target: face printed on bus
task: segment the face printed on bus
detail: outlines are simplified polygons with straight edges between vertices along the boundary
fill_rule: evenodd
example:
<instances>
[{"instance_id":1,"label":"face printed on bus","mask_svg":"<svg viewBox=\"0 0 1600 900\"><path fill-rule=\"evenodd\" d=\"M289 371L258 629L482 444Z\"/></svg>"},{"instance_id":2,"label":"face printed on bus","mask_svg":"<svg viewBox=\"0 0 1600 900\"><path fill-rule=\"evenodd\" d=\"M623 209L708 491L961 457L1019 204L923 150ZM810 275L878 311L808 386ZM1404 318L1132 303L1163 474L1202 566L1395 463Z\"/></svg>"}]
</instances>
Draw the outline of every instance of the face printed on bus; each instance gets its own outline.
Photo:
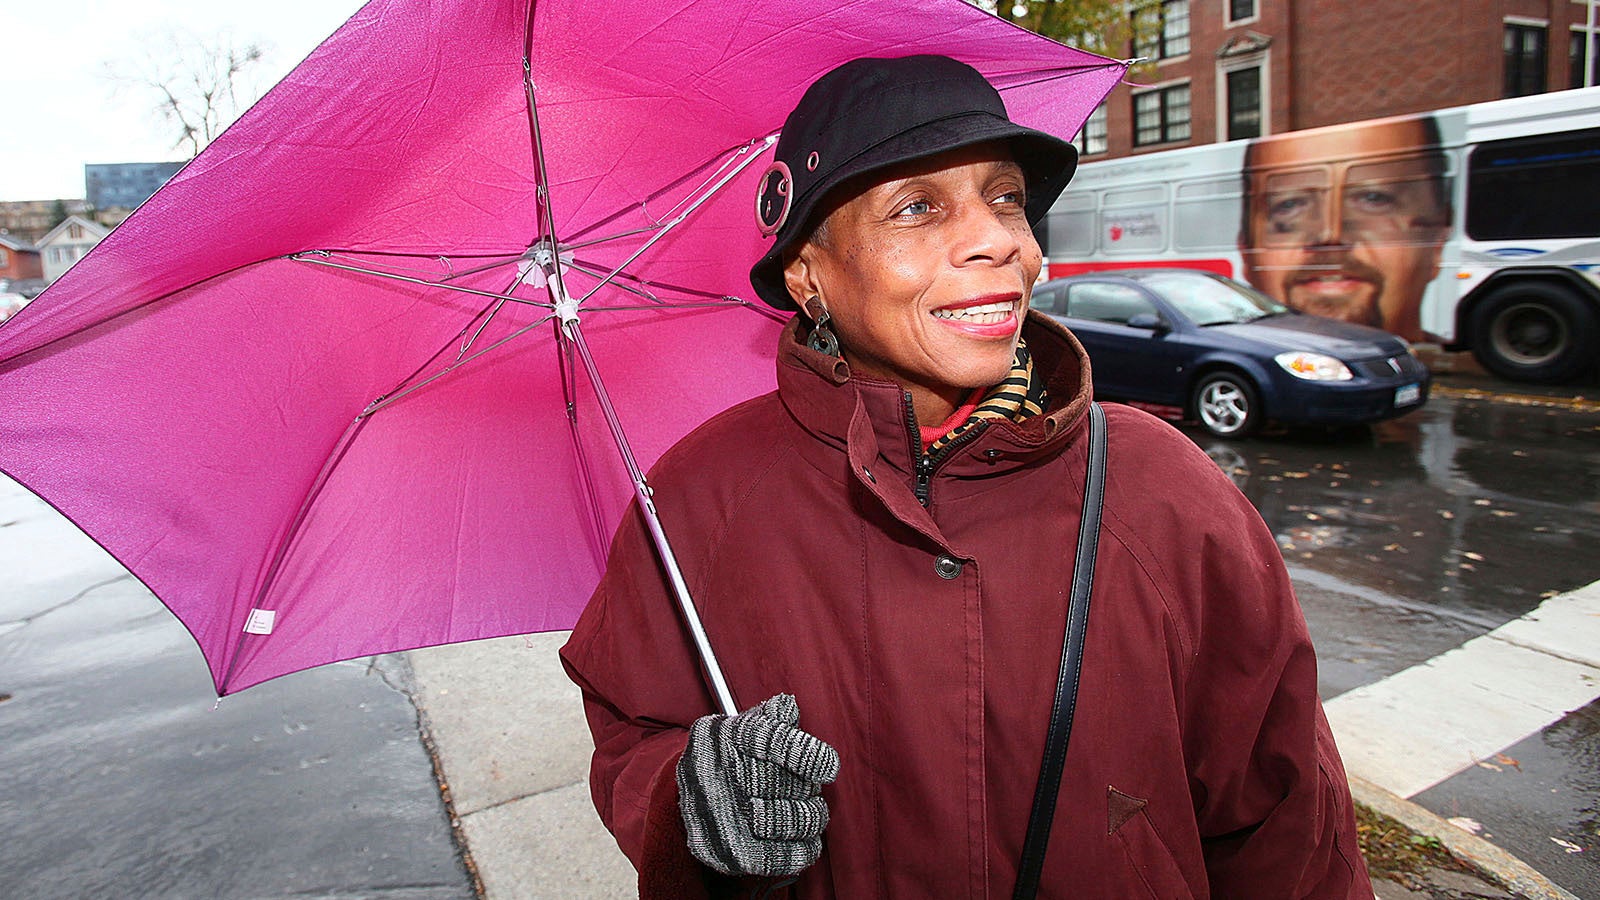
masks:
<instances>
[{"instance_id":1,"label":"face printed on bus","mask_svg":"<svg viewBox=\"0 0 1600 900\"><path fill-rule=\"evenodd\" d=\"M1256 140L1247 151L1245 213L1240 245L1246 278L1259 289L1300 311L1380 327L1411 340L1423 339L1419 310L1425 288L1438 274L1442 245L1448 232L1450 211L1440 155L1416 149L1437 142L1436 131L1423 119L1407 119Z\"/></svg>"}]
</instances>

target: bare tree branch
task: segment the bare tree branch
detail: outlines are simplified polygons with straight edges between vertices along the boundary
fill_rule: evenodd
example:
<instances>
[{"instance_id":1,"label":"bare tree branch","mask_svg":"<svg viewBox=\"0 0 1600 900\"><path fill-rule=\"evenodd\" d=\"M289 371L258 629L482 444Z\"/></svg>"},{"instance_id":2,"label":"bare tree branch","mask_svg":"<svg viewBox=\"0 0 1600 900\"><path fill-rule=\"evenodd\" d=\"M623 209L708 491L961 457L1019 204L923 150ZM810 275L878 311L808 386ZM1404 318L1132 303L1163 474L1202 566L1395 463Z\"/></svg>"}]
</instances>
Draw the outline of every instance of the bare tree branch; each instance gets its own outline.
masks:
<instances>
[{"instance_id":1,"label":"bare tree branch","mask_svg":"<svg viewBox=\"0 0 1600 900\"><path fill-rule=\"evenodd\" d=\"M227 32L204 38L176 27L155 38L138 42L146 48L140 56L104 62L103 71L117 93L128 91L154 100L152 110L173 140L173 148L183 148L190 157L196 155L259 97L260 91L250 76L267 53L260 42L239 43Z\"/></svg>"}]
</instances>

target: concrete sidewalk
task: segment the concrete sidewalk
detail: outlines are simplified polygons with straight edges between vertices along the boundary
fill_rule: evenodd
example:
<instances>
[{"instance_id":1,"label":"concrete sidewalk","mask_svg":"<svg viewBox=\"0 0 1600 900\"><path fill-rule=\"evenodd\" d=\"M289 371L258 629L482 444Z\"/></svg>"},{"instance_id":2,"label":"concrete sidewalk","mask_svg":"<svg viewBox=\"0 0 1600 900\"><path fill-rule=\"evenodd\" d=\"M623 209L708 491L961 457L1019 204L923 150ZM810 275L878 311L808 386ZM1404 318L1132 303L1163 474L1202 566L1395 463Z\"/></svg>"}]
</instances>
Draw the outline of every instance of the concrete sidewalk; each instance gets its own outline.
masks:
<instances>
[{"instance_id":1,"label":"concrete sidewalk","mask_svg":"<svg viewBox=\"0 0 1600 900\"><path fill-rule=\"evenodd\" d=\"M636 896L634 871L596 816L585 780L592 745L582 714L579 693L562 672L556 652L567 636L555 633L432 648L409 652L413 692L463 848L486 899L509 900L561 897L570 900L606 900ZM1449 873L1453 882L1422 894L1384 880L1376 885L1380 900L1470 897L1521 897L1530 900L1577 900L1530 867L1487 842L1463 832L1414 803L1357 776L1354 785L1357 801L1444 845L1478 874ZM1359 735L1345 733L1341 742L1359 742ZM1344 752L1359 757L1354 746Z\"/></svg>"},{"instance_id":2,"label":"concrete sidewalk","mask_svg":"<svg viewBox=\"0 0 1600 900\"><path fill-rule=\"evenodd\" d=\"M429 648L407 652L412 672L412 691L463 850L479 882L481 895L494 900L559 897L568 900L610 900L637 896L636 874L594 812L586 780L592 743L583 715L579 691L565 676L556 653L567 635L559 632Z\"/></svg>"}]
</instances>

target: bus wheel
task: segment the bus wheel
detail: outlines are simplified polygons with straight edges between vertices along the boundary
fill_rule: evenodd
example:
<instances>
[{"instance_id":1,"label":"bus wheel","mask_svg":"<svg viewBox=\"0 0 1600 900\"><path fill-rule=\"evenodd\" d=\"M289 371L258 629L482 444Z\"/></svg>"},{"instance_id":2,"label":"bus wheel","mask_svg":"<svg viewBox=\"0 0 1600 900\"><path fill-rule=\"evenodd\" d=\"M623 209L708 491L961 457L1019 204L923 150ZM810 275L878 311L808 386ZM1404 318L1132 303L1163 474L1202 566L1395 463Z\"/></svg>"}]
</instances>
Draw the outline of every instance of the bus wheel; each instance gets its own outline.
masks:
<instances>
[{"instance_id":1,"label":"bus wheel","mask_svg":"<svg viewBox=\"0 0 1600 900\"><path fill-rule=\"evenodd\" d=\"M1220 437L1244 437L1254 432L1260 422L1260 405L1257 391L1247 378L1232 372L1214 372L1202 378L1195 387L1192 400L1193 411L1200 424L1207 432Z\"/></svg>"},{"instance_id":2,"label":"bus wheel","mask_svg":"<svg viewBox=\"0 0 1600 900\"><path fill-rule=\"evenodd\" d=\"M1477 312L1472 353L1486 369L1508 380L1547 383L1563 382L1580 374L1591 361L1597 338L1597 323L1588 305L1563 286L1541 282L1528 282L1505 287L1492 294Z\"/></svg>"}]
</instances>

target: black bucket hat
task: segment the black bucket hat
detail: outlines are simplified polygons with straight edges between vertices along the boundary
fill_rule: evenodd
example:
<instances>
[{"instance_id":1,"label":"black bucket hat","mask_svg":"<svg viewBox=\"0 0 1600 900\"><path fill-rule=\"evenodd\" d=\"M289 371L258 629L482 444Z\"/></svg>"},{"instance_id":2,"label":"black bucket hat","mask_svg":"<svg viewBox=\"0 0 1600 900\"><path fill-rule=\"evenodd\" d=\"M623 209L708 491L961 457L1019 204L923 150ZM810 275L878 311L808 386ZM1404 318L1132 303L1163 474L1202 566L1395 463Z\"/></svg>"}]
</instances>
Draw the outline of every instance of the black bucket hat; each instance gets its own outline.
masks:
<instances>
[{"instance_id":1,"label":"black bucket hat","mask_svg":"<svg viewBox=\"0 0 1600 900\"><path fill-rule=\"evenodd\" d=\"M775 149L775 160L762 175L756 200L756 214L762 233L776 236L775 245L751 268L751 283L761 300L778 309L796 310L783 279L783 252L810 231L821 200L841 183L864 173L978 143L1000 140L1008 142L1027 182L1026 214L1030 224L1038 224L1069 181L1077 165L1077 148L1064 140L1011 122L998 91L973 67L945 56L922 55L896 58L860 58L829 71L811 85L787 119Z\"/></svg>"}]
</instances>

